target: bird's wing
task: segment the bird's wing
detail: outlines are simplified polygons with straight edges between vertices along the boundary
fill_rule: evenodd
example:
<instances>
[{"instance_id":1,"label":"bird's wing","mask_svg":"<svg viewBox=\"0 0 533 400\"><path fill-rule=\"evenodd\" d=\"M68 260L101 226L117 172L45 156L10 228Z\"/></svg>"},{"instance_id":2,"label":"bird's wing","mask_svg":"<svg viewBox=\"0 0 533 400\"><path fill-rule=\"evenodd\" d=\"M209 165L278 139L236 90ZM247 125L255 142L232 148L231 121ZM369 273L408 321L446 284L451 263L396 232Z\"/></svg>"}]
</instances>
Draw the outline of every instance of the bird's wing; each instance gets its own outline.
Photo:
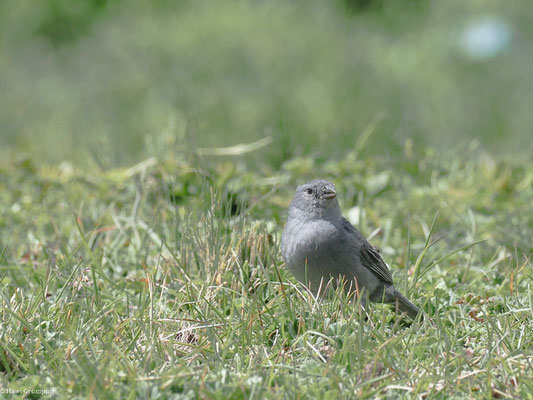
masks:
<instances>
[{"instance_id":1,"label":"bird's wing","mask_svg":"<svg viewBox=\"0 0 533 400\"><path fill-rule=\"evenodd\" d=\"M355 235L360 243L360 258L362 265L370 270L384 282L388 284L393 284L391 273L382 258L377 249L373 247L349 221L344 218L342 220L344 229L350 233Z\"/></svg>"},{"instance_id":2,"label":"bird's wing","mask_svg":"<svg viewBox=\"0 0 533 400\"><path fill-rule=\"evenodd\" d=\"M386 264L385 264L377 250L374 247L367 243L367 245L362 248L360 254L360 259L363 265L369 269L379 277L383 281L388 284L393 284L392 277L388 268Z\"/></svg>"}]
</instances>

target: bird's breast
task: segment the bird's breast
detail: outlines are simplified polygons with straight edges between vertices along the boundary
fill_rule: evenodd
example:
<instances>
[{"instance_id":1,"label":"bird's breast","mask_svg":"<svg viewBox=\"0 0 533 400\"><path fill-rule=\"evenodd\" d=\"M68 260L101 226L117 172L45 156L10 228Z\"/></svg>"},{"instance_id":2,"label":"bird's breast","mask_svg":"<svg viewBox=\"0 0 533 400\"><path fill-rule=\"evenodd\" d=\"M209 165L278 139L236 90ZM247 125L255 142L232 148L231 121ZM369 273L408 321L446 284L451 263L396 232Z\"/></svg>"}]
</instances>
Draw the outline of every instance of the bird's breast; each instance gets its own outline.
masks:
<instances>
[{"instance_id":1,"label":"bird's breast","mask_svg":"<svg viewBox=\"0 0 533 400\"><path fill-rule=\"evenodd\" d=\"M311 221L303 223L294 222L287 225L283 235L282 246L282 252L286 262L289 266L294 265L299 265L304 263L311 264L315 261L329 257L330 253L334 253L340 244L341 239L339 230L331 223L321 220L316 221Z\"/></svg>"}]
</instances>

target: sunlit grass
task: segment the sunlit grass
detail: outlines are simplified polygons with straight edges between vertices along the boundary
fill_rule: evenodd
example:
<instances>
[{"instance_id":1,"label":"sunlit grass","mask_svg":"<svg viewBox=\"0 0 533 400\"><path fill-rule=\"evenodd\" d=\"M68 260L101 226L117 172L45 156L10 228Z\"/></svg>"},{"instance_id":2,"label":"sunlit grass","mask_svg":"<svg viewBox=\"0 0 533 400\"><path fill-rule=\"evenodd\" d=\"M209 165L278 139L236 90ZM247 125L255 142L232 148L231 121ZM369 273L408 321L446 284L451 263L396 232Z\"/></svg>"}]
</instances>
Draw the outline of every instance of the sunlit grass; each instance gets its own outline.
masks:
<instances>
[{"instance_id":1,"label":"sunlit grass","mask_svg":"<svg viewBox=\"0 0 533 400\"><path fill-rule=\"evenodd\" d=\"M533 89L527 66L532 64L530 22L526 17L530 7L528 0L501 2L370 1L285 1L159 2L79 0L76 8L63 1L43 1L32 4L15 0L4 0L0 6L0 24L3 41L0 50L0 72L4 96L0 96L0 156L6 159L28 151L37 161L69 161L105 169L133 164L152 155L146 152L146 137L168 130L193 134L202 146L227 146L271 136L277 146L269 155L269 162L276 167L294 155L306 154L320 148L328 154L342 155L374 121L379 120L374 130L376 139L366 145L373 150L394 156L408 138L419 144L455 150L479 143L497 153L526 157L531 151L530 129L533 119L530 107ZM464 48L465 34L487 19L489 26L504 27L509 35L498 52L484 58L472 58ZM370 7L349 13L346 3L369 3Z\"/></svg>"},{"instance_id":2,"label":"sunlit grass","mask_svg":"<svg viewBox=\"0 0 533 400\"><path fill-rule=\"evenodd\" d=\"M486 159L443 161L427 150L388 161L384 158L366 159L349 152L335 162L295 158L276 171L242 170L240 158L206 161L192 156L162 156L137 167L87 174L65 166L34 167L30 161L0 170L0 255L2 306L0 342L1 387L13 390L50 389L62 397L136 397L265 398L346 398L383 396L406 397L498 397L527 398L531 392L532 330L531 263L531 166L490 162ZM297 284L283 265L278 248L284 213L296 184L314 175L332 179L338 187L343 211L358 216L358 227L381 249L399 288L424 309L429 318L408 326L387 305L372 305L366 317L343 293L318 301Z\"/></svg>"}]
</instances>

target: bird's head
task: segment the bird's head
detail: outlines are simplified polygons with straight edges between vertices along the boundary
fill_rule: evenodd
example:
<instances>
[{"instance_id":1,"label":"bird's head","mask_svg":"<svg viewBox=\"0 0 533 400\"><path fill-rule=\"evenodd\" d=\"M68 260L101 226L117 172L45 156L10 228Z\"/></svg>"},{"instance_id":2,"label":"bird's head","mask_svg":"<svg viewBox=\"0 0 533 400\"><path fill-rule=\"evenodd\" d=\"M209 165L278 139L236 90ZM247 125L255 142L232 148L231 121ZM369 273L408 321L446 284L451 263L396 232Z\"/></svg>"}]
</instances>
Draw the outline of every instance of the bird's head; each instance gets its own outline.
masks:
<instances>
[{"instance_id":1,"label":"bird's head","mask_svg":"<svg viewBox=\"0 0 533 400\"><path fill-rule=\"evenodd\" d=\"M298 187L289 209L289 214L292 212L306 216L310 219L340 218L342 215L338 201L336 197L337 193L335 187L331 182L324 180L313 180Z\"/></svg>"}]
</instances>

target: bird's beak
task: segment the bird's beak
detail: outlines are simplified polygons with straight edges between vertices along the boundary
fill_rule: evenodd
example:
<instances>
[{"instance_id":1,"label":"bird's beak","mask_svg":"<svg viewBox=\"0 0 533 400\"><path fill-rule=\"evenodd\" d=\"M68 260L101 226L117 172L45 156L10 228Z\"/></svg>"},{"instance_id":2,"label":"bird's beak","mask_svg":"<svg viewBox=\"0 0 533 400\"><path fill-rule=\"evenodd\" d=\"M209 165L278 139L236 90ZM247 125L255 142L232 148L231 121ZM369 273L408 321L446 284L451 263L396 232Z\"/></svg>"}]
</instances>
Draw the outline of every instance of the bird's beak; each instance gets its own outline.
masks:
<instances>
[{"instance_id":1,"label":"bird's beak","mask_svg":"<svg viewBox=\"0 0 533 400\"><path fill-rule=\"evenodd\" d=\"M336 197L336 192L334 189L330 188L326 188L325 190L324 188L323 196L321 196L327 199L332 199Z\"/></svg>"}]
</instances>

